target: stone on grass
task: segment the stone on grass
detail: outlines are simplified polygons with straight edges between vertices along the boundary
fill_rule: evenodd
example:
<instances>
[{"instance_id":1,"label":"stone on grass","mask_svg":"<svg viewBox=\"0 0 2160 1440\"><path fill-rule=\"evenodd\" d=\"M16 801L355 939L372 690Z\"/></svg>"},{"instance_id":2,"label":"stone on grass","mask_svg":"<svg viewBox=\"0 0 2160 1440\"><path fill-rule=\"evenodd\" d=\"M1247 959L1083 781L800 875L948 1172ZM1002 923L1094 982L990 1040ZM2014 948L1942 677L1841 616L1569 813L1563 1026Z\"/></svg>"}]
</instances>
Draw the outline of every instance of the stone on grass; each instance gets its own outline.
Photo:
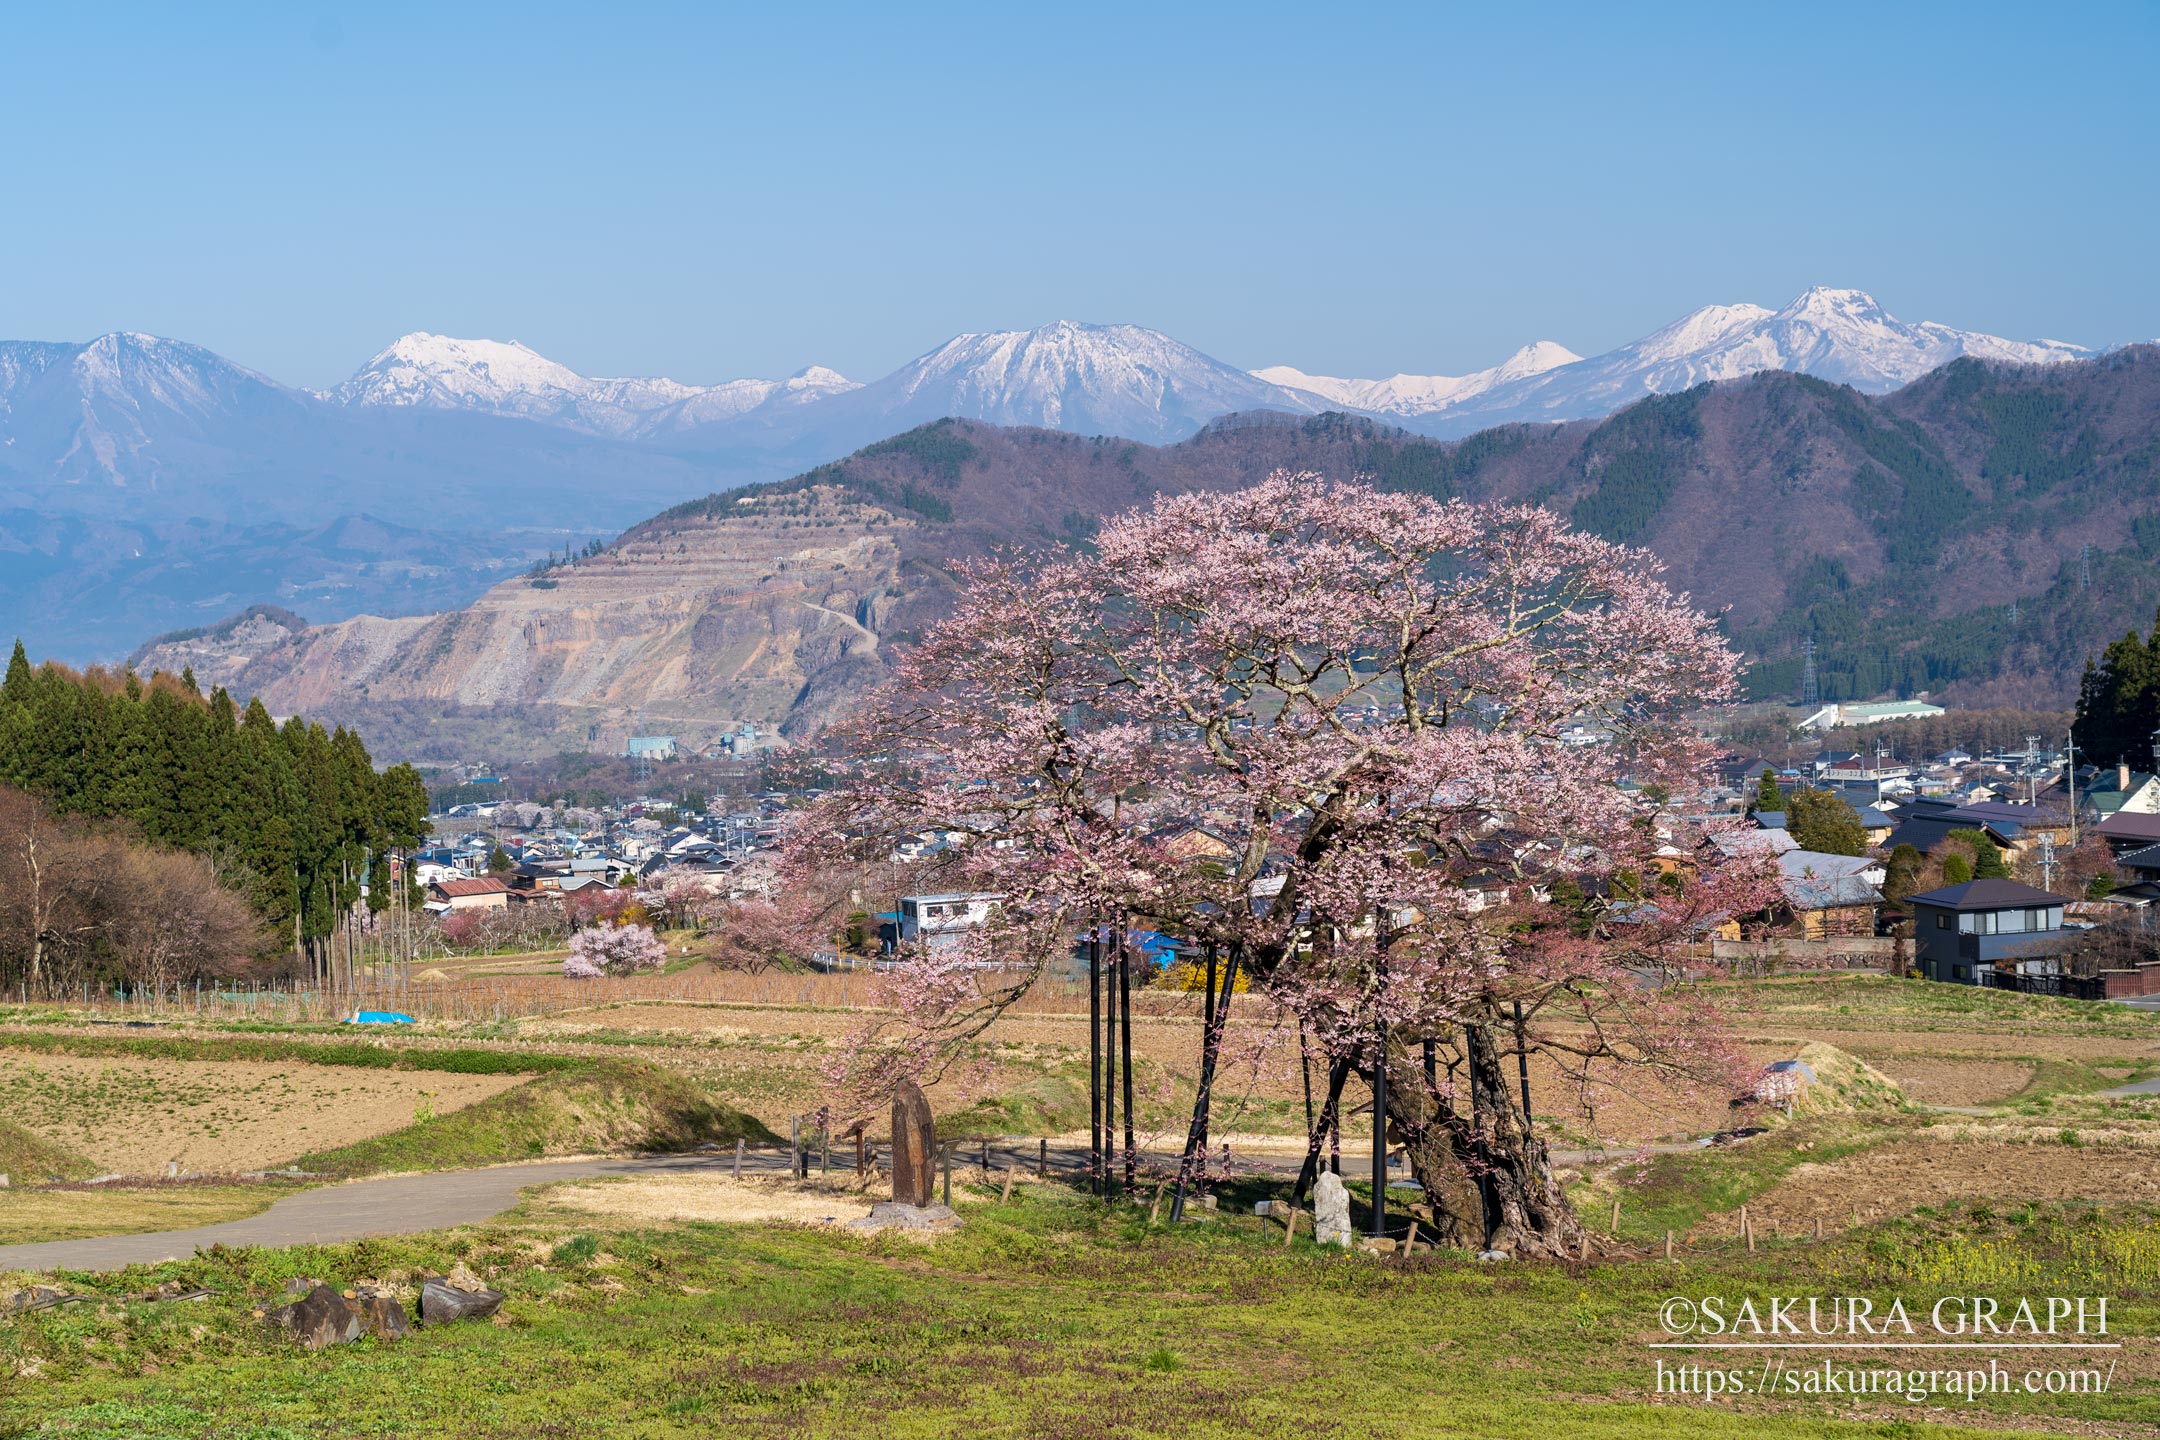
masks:
<instances>
[{"instance_id":1,"label":"stone on grass","mask_svg":"<svg viewBox=\"0 0 2160 1440\"><path fill-rule=\"evenodd\" d=\"M336 1344L348 1343L358 1338L362 1324L360 1315L337 1291L326 1285L318 1285L301 1297L269 1312L266 1319L269 1324L281 1330L307 1349L320 1350Z\"/></svg>"},{"instance_id":2,"label":"stone on grass","mask_svg":"<svg viewBox=\"0 0 2160 1440\"><path fill-rule=\"evenodd\" d=\"M1348 1248L1352 1242L1350 1196L1340 1177L1331 1172L1322 1172L1314 1186L1315 1240L1321 1244Z\"/></svg>"},{"instance_id":3,"label":"stone on grass","mask_svg":"<svg viewBox=\"0 0 2160 1440\"><path fill-rule=\"evenodd\" d=\"M434 1326L459 1320L485 1318L495 1313L506 1298L502 1293L487 1289L463 1289L437 1277L427 1277L422 1281L419 1305L421 1325Z\"/></svg>"},{"instance_id":4,"label":"stone on grass","mask_svg":"<svg viewBox=\"0 0 2160 1440\"><path fill-rule=\"evenodd\" d=\"M932 1200L936 1149L934 1127L930 1109L920 1087L912 1080L904 1080L895 1092L892 1111L893 1203L917 1207L930 1207Z\"/></svg>"},{"instance_id":5,"label":"stone on grass","mask_svg":"<svg viewBox=\"0 0 2160 1440\"><path fill-rule=\"evenodd\" d=\"M890 1229L924 1232L945 1232L959 1228L961 1220L951 1208L942 1204L923 1206L894 1202L878 1202L873 1205L869 1216L849 1223L847 1228L855 1233L874 1234Z\"/></svg>"},{"instance_id":6,"label":"stone on grass","mask_svg":"<svg viewBox=\"0 0 2160 1440\"><path fill-rule=\"evenodd\" d=\"M356 1303L364 1333L380 1340L397 1340L409 1335L412 1327L406 1313L394 1295L384 1291L363 1288Z\"/></svg>"}]
</instances>

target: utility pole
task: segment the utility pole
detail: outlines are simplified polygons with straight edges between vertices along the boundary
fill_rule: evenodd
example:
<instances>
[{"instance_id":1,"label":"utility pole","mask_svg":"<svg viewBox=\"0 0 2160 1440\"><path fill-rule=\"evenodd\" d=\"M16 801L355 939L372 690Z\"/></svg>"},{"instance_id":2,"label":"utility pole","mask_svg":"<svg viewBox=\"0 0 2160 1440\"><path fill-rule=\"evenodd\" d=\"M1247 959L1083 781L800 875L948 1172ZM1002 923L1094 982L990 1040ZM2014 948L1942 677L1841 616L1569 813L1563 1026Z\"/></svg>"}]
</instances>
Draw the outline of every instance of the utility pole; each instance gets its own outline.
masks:
<instances>
[{"instance_id":1,"label":"utility pole","mask_svg":"<svg viewBox=\"0 0 2160 1440\"><path fill-rule=\"evenodd\" d=\"M2055 848L2052 834L2042 833L2039 844L2039 857L2043 875L2043 888L2052 890L2053 874L2055 863Z\"/></svg>"},{"instance_id":2,"label":"utility pole","mask_svg":"<svg viewBox=\"0 0 2160 1440\"><path fill-rule=\"evenodd\" d=\"M2079 799L2074 732L2066 732L2065 759L2065 772L2069 802L2069 835L2072 849L2078 845L2078 821Z\"/></svg>"}]
</instances>

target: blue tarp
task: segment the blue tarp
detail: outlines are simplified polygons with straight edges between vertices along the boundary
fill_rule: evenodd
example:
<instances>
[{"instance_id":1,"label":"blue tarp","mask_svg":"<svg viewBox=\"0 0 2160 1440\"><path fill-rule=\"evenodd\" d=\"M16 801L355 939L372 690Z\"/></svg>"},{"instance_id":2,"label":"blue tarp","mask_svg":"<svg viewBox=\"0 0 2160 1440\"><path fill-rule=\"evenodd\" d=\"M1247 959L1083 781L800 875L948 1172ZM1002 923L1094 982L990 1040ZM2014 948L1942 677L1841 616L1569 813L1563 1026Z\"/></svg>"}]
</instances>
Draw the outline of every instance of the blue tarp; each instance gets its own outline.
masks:
<instances>
[{"instance_id":1,"label":"blue tarp","mask_svg":"<svg viewBox=\"0 0 2160 1440\"><path fill-rule=\"evenodd\" d=\"M345 1023L370 1024L408 1024L417 1023L412 1016L399 1012L375 1011L359 1011Z\"/></svg>"}]
</instances>

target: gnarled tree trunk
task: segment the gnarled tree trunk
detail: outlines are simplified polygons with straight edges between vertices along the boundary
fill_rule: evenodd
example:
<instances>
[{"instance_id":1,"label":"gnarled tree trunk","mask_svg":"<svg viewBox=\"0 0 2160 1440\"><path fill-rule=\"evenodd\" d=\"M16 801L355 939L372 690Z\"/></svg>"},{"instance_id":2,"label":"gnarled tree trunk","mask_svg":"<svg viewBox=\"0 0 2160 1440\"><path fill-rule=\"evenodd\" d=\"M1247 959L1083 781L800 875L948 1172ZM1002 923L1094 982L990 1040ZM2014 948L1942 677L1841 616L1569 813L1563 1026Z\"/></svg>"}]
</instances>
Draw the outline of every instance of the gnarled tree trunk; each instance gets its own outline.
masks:
<instances>
[{"instance_id":1,"label":"gnarled tree trunk","mask_svg":"<svg viewBox=\"0 0 2160 1440\"><path fill-rule=\"evenodd\" d=\"M1523 1255L1562 1255L1578 1245L1582 1228L1553 1174L1547 1146L1533 1134L1508 1081L1493 1022L1464 1026L1465 1075L1452 1096L1437 1095L1425 1085L1422 1069L1407 1049L1392 1050L1388 1091L1389 1133L1406 1148L1414 1175L1425 1188L1442 1244L1471 1248L1495 1248Z\"/></svg>"}]
</instances>

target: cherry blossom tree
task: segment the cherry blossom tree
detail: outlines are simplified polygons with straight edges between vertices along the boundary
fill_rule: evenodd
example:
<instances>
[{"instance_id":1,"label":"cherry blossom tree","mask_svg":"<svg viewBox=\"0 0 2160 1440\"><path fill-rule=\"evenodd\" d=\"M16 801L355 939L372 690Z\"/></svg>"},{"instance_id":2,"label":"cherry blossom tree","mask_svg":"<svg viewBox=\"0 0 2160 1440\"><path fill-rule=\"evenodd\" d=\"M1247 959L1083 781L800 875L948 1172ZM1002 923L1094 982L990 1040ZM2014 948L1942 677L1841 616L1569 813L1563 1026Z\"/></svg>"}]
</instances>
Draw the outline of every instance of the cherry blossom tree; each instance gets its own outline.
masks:
<instances>
[{"instance_id":1,"label":"cherry blossom tree","mask_svg":"<svg viewBox=\"0 0 2160 1440\"><path fill-rule=\"evenodd\" d=\"M851 726L837 789L793 834L796 851L878 853L893 838L939 829L968 838L936 859L944 886L1003 893L997 924L978 939L1009 962L993 979L942 956L916 956L897 990L902 1013L855 1046L856 1072L885 1081L959 1053L1094 921L1167 931L1213 951L1307 1031L1327 1065L1329 1103L1385 1057L1388 1127L1427 1189L1445 1241L1553 1253L1573 1243L1578 1227L1508 1074L1519 1055L1578 1083L1631 1068L1728 1096L1743 1083L1737 1048L1696 986L1707 926L1760 906L1772 892L1760 858L1729 860L1706 833L1666 822L1644 797L1696 784L1706 757L1687 714L1732 696L1738 663L1709 620L1661 583L1653 556L1580 533L1538 507L1448 502L1281 472L1245 492L1169 497L1104 523L1094 553L996 557L966 568L955 612L896 662L895 676ZM1178 858L1156 836L1198 822L1230 842L1228 859Z\"/></svg>"},{"instance_id":2,"label":"cherry blossom tree","mask_svg":"<svg viewBox=\"0 0 2160 1440\"><path fill-rule=\"evenodd\" d=\"M603 919L581 929L572 937L562 973L569 978L597 978L601 976L626 976L662 969L667 952L650 927L639 924L616 924Z\"/></svg>"}]
</instances>

